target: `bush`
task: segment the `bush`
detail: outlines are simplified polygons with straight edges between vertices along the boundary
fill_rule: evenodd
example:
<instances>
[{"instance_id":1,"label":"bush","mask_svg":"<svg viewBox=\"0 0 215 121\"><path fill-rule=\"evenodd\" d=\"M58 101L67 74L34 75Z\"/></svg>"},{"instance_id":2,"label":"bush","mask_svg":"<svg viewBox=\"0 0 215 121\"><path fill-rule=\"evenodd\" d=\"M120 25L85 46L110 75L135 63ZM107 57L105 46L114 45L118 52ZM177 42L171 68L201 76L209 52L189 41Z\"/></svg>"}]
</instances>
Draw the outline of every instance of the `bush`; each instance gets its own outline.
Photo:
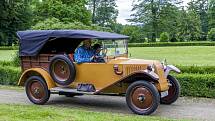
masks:
<instances>
[{"instance_id":1,"label":"bush","mask_svg":"<svg viewBox=\"0 0 215 121\"><path fill-rule=\"evenodd\" d=\"M186 73L201 74L211 74L215 73L215 66L183 66L177 65L179 66L175 66L178 67L181 71L182 73Z\"/></svg>"},{"instance_id":2,"label":"bush","mask_svg":"<svg viewBox=\"0 0 215 121\"><path fill-rule=\"evenodd\" d=\"M160 42L168 42L169 40L169 34L167 32L163 32L162 34L161 32L160 38Z\"/></svg>"},{"instance_id":3,"label":"bush","mask_svg":"<svg viewBox=\"0 0 215 121\"><path fill-rule=\"evenodd\" d=\"M3 85L17 85L19 78L21 74L21 69L16 67L6 66L0 66L0 76L1 74L0 79L0 84Z\"/></svg>"},{"instance_id":4,"label":"bush","mask_svg":"<svg viewBox=\"0 0 215 121\"><path fill-rule=\"evenodd\" d=\"M20 63L20 61L19 52L16 52L13 56L12 60L12 64L17 67L20 66L21 61Z\"/></svg>"},{"instance_id":5,"label":"bush","mask_svg":"<svg viewBox=\"0 0 215 121\"><path fill-rule=\"evenodd\" d=\"M17 46L0 46L0 50L18 50L20 48Z\"/></svg>"},{"instance_id":6,"label":"bush","mask_svg":"<svg viewBox=\"0 0 215 121\"><path fill-rule=\"evenodd\" d=\"M200 97L204 97L215 98L215 74L188 74L184 73L182 74L176 75L176 77L179 81L181 85L181 95L184 96L189 96Z\"/></svg>"},{"instance_id":7,"label":"bush","mask_svg":"<svg viewBox=\"0 0 215 121\"><path fill-rule=\"evenodd\" d=\"M211 41L215 41L215 28L213 28L209 31L208 36L208 40Z\"/></svg>"}]
</instances>

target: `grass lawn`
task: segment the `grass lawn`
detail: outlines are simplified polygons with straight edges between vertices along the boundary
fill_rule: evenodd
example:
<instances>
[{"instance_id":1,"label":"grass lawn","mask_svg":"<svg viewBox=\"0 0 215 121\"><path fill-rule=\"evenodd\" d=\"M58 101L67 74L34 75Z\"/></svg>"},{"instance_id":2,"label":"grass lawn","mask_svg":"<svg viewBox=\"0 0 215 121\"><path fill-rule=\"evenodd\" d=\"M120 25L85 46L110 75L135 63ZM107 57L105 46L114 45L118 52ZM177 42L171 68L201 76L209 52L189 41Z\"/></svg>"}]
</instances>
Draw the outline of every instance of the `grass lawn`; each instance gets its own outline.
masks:
<instances>
[{"instance_id":1,"label":"grass lawn","mask_svg":"<svg viewBox=\"0 0 215 121\"><path fill-rule=\"evenodd\" d=\"M0 50L0 61L8 61L12 60L13 56L16 52L16 50Z\"/></svg>"},{"instance_id":2,"label":"grass lawn","mask_svg":"<svg viewBox=\"0 0 215 121\"><path fill-rule=\"evenodd\" d=\"M165 58L166 58L168 63L170 64L183 65L197 65L201 66L202 65L206 65L215 66L215 47L213 46L210 47L206 46L191 46L187 47L187 46L185 47L135 47L129 48L129 52L130 52L132 56L131 58L150 59L162 60Z\"/></svg>"},{"instance_id":3,"label":"grass lawn","mask_svg":"<svg viewBox=\"0 0 215 121\"><path fill-rule=\"evenodd\" d=\"M130 115L113 113L99 112L88 111L79 109L63 108L50 106L26 105L18 105L4 104L0 104L0 121L22 121L26 120L31 121L173 121L173 119L169 119L151 116L146 116Z\"/></svg>"},{"instance_id":4,"label":"grass lawn","mask_svg":"<svg viewBox=\"0 0 215 121\"><path fill-rule=\"evenodd\" d=\"M164 60L162 59L166 58L168 63L170 64L183 65L200 65L198 66L204 65L215 66L215 46L186 46L184 47L133 47L129 48L129 53L131 53L132 57L132 58L149 59ZM7 61L10 60L11 60L12 56L16 51L17 50L0 50L0 61L3 60Z\"/></svg>"}]
</instances>

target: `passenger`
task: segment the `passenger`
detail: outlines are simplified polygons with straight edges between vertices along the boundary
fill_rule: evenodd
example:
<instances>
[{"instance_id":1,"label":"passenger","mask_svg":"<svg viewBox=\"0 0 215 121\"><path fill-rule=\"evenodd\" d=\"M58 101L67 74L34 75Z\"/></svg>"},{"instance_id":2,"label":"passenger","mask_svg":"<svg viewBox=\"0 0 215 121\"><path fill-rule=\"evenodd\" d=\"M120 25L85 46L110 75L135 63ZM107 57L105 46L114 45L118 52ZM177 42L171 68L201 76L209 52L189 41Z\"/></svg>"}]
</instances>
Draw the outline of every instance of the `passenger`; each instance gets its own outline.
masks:
<instances>
[{"instance_id":1,"label":"passenger","mask_svg":"<svg viewBox=\"0 0 215 121\"><path fill-rule=\"evenodd\" d=\"M101 49L101 45L99 44L94 44L93 48L92 46L94 53L94 55L97 56L102 56L100 55Z\"/></svg>"},{"instance_id":2,"label":"passenger","mask_svg":"<svg viewBox=\"0 0 215 121\"><path fill-rule=\"evenodd\" d=\"M99 44L95 44L93 47L94 57L93 62L97 62L100 63L98 62L103 63L105 62L104 57L105 56L100 55L100 53L102 49L101 50L101 45Z\"/></svg>"},{"instance_id":3,"label":"passenger","mask_svg":"<svg viewBox=\"0 0 215 121\"><path fill-rule=\"evenodd\" d=\"M74 57L75 61L79 64L81 63L85 63L92 62L93 61L95 57L94 56L93 50L91 48L91 43L92 43L90 39L85 40L83 41L83 45L77 48L75 52Z\"/></svg>"}]
</instances>

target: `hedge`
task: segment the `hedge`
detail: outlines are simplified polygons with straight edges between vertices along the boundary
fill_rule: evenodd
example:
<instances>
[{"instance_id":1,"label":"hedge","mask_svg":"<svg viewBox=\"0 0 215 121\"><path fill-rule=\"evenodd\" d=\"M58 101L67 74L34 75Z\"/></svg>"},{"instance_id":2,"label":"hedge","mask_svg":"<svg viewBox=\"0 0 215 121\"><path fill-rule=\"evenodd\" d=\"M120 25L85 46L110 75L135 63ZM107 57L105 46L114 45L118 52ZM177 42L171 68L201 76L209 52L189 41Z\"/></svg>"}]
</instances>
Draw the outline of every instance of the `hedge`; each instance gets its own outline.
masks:
<instances>
[{"instance_id":1,"label":"hedge","mask_svg":"<svg viewBox=\"0 0 215 121\"><path fill-rule=\"evenodd\" d=\"M147 43L128 43L128 46L131 47L158 47L173 46L215 46L215 42L206 41L204 42L163 42ZM0 50L18 50L19 48L19 46L0 46Z\"/></svg>"},{"instance_id":2,"label":"hedge","mask_svg":"<svg viewBox=\"0 0 215 121\"><path fill-rule=\"evenodd\" d=\"M215 98L215 73L205 74L184 73L183 73L181 74L173 74L179 81L181 85L181 90L182 88L181 95L183 96L187 96L202 97L206 97ZM8 66L7 63L3 66L4 65L0 65L0 84L3 85L17 85L19 78L21 74L21 69L16 67Z\"/></svg>"},{"instance_id":3,"label":"hedge","mask_svg":"<svg viewBox=\"0 0 215 121\"><path fill-rule=\"evenodd\" d=\"M19 46L0 46L0 50L18 50L19 48Z\"/></svg>"},{"instance_id":4,"label":"hedge","mask_svg":"<svg viewBox=\"0 0 215 121\"><path fill-rule=\"evenodd\" d=\"M187 73L202 74L211 74L215 73L215 66L185 66L177 65L176 67L180 69L182 73Z\"/></svg>"},{"instance_id":5,"label":"hedge","mask_svg":"<svg viewBox=\"0 0 215 121\"><path fill-rule=\"evenodd\" d=\"M204 97L215 98L215 74L187 74L186 73L182 74L176 75L176 77L179 81L181 85L181 95L184 96L202 97Z\"/></svg>"},{"instance_id":6,"label":"hedge","mask_svg":"<svg viewBox=\"0 0 215 121\"><path fill-rule=\"evenodd\" d=\"M173 46L215 46L215 42L211 42L207 41L205 42L163 42L147 43L129 43L128 46L131 47L158 47Z\"/></svg>"},{"instance_id":7,"label":"hedge","mask_svg":"<svg viewBox=\"0 0 215 121\"><path fill-rule=\"evenodd\" d=\"M21 69L16 67L6 66L0 66L0 84L3 85L17 85L19 78L21 74Z\"/></svg>"}]
</instances>

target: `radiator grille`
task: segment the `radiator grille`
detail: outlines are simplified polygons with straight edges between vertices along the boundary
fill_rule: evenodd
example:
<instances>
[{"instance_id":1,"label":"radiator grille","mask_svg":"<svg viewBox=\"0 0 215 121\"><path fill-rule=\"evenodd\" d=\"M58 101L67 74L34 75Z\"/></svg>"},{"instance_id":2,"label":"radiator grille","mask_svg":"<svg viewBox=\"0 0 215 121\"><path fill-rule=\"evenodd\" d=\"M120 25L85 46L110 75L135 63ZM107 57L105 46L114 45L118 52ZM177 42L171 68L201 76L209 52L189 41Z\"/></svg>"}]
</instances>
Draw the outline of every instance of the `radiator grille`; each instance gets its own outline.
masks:
<instances>
[{"instance_id":1,"label":"radiator grille","mask_svg":"<svg viewBox=\"0 0 215 121\"><path fill-rule=\"evenodd\" d=\"M125 66L124 71L125 69L124 73L125 71L124 75L125 73L125 77L126 76L136 71L141 70L145 70L146 68L146 66L142 65L132 65L128 66Z\"/></svg>"}]
</instances>

